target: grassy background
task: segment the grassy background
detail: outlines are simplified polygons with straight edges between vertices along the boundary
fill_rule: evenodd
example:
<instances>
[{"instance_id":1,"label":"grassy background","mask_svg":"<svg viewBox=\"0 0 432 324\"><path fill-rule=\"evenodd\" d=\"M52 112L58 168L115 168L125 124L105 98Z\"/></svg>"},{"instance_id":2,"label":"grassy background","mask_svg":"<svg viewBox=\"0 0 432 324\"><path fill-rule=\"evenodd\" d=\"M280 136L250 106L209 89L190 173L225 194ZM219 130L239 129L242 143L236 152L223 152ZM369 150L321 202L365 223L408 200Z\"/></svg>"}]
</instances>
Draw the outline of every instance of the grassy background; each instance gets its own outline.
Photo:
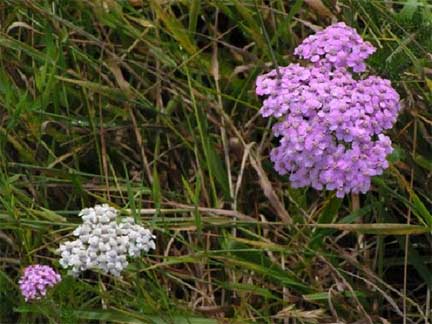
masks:
<instances>
[{"instance_id":1,"label":"grassy background","mask_svg":"<svg viewBox=\"0 0 432 324\"><path fill-rule=\"evenodd\" d=\"M432 6L428 0L388 1L301 1L263 0L203 1L114 0L62 1L5 1L0 6L0 323L81 323L85 322L158 323L213 323L225 319L230 322L291 323L374 323L431 322L432 259L430 229L432 225ZM291 52L303 38L334 21L345 21L379 49L369 61L370 73L389 78L402 97L403 110L394 129L390 133L396 149L390 158L392 164L383 176L374 179L372 191L361 196L360 209L353 211L351 197L339 201L333 193L291 188L287 179L274 173L267 154L275 142L270 133L271 123L257 115L261 103L254 93L254 81L259 73L296 61ZM38 303L25 304L16 284L22 268L32 263L51 264L60 270L55 250L68 233L80 222L77 213L81 208L108 201L153 229L157 237L157 251L132 262L121 280L89 272L77 280L66 277L50 298Z\"/></svg>"}]
</instances>

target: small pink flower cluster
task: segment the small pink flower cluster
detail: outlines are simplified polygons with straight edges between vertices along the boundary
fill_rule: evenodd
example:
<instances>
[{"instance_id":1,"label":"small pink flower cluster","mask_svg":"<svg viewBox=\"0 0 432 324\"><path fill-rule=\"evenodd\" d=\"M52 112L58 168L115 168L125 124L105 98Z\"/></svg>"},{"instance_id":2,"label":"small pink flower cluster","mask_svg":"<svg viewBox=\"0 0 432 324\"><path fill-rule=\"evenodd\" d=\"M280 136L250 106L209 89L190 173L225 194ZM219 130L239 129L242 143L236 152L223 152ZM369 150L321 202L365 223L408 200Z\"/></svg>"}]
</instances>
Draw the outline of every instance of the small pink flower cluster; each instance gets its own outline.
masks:
<instances>
[{"instance_id":1,"label":"small pink flower cluster","mask_svg":"<svg viewBox=\"0 0 432 324\"><path fill-rule=\"evenodd\" d=\"M38 265L32 265L25 268L24 273L19 282L20 289L26 301L29 301L35 299L39 299L46 295L47 289L48 287L52 287L61 281L61 276L56 272L49 266L36 264Z\"/></svg>"}]
</instances>

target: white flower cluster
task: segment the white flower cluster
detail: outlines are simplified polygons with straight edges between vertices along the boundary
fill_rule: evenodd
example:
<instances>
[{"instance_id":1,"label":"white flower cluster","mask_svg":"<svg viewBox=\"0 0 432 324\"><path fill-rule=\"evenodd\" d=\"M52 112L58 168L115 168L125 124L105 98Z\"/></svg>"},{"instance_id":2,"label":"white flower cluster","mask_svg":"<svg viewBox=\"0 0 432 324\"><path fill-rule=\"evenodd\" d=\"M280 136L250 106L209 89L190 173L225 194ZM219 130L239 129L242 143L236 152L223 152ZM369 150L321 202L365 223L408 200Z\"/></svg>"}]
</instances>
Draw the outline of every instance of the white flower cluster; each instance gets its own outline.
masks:
<instances>
[{"instance_id":1,"label":"white flower cluster","mask_svg":"<svg viewBox=\"0 0 432 324\"><path fill-rule=\"evenodd\" d=\"M65 268L71 268L69 273L75 276L81 272L90 269L98 269L105 273L109 273L115 276L119 276L124 268L128 265L127 256L134 257L139 256L143 251L147 252L151 249L155 249L154 235L148 230L139 225L135 224L134 219L130 217L123 218L119 223L116 222L117 210L105 204L103 205L97 205L93 208L87 208L82 210L79 214L83 220L83 224L74 230L73 234L77 239L60 245L59 252L61 255L60 264Z\"/></svg>"}]
</instances>

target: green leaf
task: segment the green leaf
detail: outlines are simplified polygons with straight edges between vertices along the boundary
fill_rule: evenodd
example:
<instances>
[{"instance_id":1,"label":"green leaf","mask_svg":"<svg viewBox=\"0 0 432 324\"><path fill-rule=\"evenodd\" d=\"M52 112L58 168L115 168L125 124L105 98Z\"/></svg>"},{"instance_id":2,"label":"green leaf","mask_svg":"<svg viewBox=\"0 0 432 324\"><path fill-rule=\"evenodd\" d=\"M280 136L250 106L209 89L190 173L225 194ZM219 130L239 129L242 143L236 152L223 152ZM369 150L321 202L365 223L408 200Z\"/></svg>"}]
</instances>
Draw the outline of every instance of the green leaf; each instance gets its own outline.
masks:
<instances>
[{"instance_id":1,"label":"green leaf","mask_svg":"<svg viewBox=\"0 0 432 324\"><path fill-rule=\"evenodd\" d=\"M189 28L188 28L190 33L195 33L196 31L198 17L200 13L201 7L201 0L192 0L190 1L189 10Z\"/></svg>"},{"instance_id":2,"label":"green leaf","mask_svg":"<svg viewBox=\"0 0 432 324\"><path fill-rule=\"evenodd\" d=\"M179 43L190 55L194 55L198 50L194 43L190 38L188 32L179 21L172 13L169 8L162 8L159 1L150 0L150 4L157 14L159 18L163 21L168 30Z\"/></svg>"},{"instance_id":3,"label":"green leaf","mask_svg":"<svg viewBox=\"0 0 432 324\"><path fill-rule=\"evenodd\" d=\"M342 200L335 197L329 200L325 206L323 211L318 219L317 223L322 224L331 223L336 217L342 203ZM313 234L310 241L309 248L315 250L323 244L325 236L332 233L325 229L317 229Z\"/></svg>"},{"instance_id":4,"label":"green leaf","mask_svg":"<svg viewBox=\"0 0 432 324\"><path fill-rule=\"evenodd\" d=\"M264 249L251 251L247 243L251 243L249 240L228 237L224 240L228 250L233 250L225 256L213 256L214 259L220 260L229 264L238 266L242 269L253 271L262 275L267 279L298 291L304 293L310 293L311 289L298 278L293 271L282 269L279 265L274 263L266 254ZM267 246L271 248L275 246L268 242ZM249 244L253 246L257 246L257 244Z\"/></svg>"},{"instance_id":5,"label":"green leaf","mask_svg":"<svg viewBox=\"0 0 432 324\"><path fill-rule=\"evenodd\" d=\"M423 156L419 154L417 154L414 159L416 163L425 169L429 171L432 171L432 160L429 160L427 159Z\"/></svg>"},{"instance_id":6,"label":"green leaf","mask_svg":"<svg viewBox=\"0 0 432 324\"><path fill-rule=\"evenodd\" d=\"M220 286L224 288L224 289L228 289L242 293L247 293L255 295L257 295L270 299L280 299L275 295L268 289L252 284L237 283L223 282L219 282Z\"/></svg>"},{"instance_id":7,"label":"green leaf","mask_svg":"<svg viewBox=\"0 0 432 324\"><path fill-rule=\"evenodd\" d=\"M406 0L404 5L402 9L399 13L398 15L402 18L411 20L412 19L414 14L417 10L420 5L419 1L417 0Z\"/></svg>"},{"instance_id":8,"label":"green leaf","mask_svg":"<svg viewBox=\"0 0 432 324\"><path fill-rule=\"evenodd\" d=\"M306 294L302 296L305 300L314 302L319 301L328 301L329 299L335 297L332 295L336 292L328 293L330 292L321 292L319 293ZM340 294L345 297L351 298L353 297L353 293L350 291L344 291L340 292ZM357 298L360 297L364 297L368 296L363 292L359 291L354 291L354 294Z\"/></svg>"},{"instance_id":9,"label":"green leaf","mask_svg":"<svg viewBox=\"0 0 432 324\"><path fill-rule=\"evenodd\" d=\"M415 225L401 224L397 224L384 223L380 224L323 224L309 225L318 228L323 228L334 229L342 231L360 232L365 234L388 235L399 235L422 234L431 232L431 229L427 227Z\"/></svg>"},{"instance_id":10,"label":"green leaf","mask_svg":"<svg viewBox=\"0 0 432 324\"><path fill-rule=\"evenodd\" d=\"M89 310L87 311L75 311L74 314L77 318L85 320L89 320L106 321L113 323L141 324L143 323L166 324L174 323L183 324L217 324L216 320L199 317L189 316L191 317L183 316L167 316L164 318L161 316L144 315L137 313L125 313L117 311L109 310Z\"/></svg>"}]
</instances>

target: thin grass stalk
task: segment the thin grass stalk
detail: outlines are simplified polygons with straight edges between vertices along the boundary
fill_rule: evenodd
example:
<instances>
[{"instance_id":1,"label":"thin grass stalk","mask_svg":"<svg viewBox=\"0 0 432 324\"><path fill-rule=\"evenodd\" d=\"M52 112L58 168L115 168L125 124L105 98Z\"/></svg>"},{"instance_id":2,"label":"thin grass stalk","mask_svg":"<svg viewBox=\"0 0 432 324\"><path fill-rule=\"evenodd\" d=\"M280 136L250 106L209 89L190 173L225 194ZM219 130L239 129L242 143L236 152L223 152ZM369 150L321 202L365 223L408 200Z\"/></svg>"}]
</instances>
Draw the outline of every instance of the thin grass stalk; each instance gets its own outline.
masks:
<instances>
[{"instance_id":1,"label":"thin grass stalk","mask_svg":"<svg viewBox=\"0 0 432 324\"><path fill-rule=\"evenodd\" d=\"M360 198L358 193L352 193L351 196L352 211L353 213L359 210L360 208ZM358 234L357 241L357 246L359 250L359 256L361 252L361 251L364 247L364 235L362 234ZM361 224L362 222L361 218L357 218L357 223Z\"/></svg>"},{"instance_id":2,"label":"thin grass stalk","mask_svg":"<svg viewBox=\"0 0 432 324\"><path fill-rule=\"evenodd\" d=\"M408 262L409 235L405 235L404 258L404 266L403 273L404 271L403 288L403 323L406 324L407 322L407 284L408 268L407 270ZM417 134L417 119L414 119L414 128L413 145L412 156L415 156L416 152ZM411 168L410 181L410 192L413 192L414 172L414 168ZM409 207L407 214L407 224L409 225L411 221L411 207ZM410 194L409 199L409 206L411 206L412 200L412 194ZM429 314L425 315L429 317Z\"/></svg>"},{"instance_id":3,"label":"thin grass stalk","mask_svg":"<svg viewBox=\"0 0 432 324\"><path fill-rule=\"evenodd\" d=\"M212 73L215 83L216 90L217 94L217 101L221 115L221 125L220 129L225 161L227 172L230 200L231 206L233 210L236 210L236 204L234 200L234 191L232 179L231 166L228 143L226 128L226 123L225 118L223 112L224 111L223 106L221 91L219 82L220 78L219 70L218 53L218 45L216 41L214 41L213 44L212 69ZM214 26L215 40L219 39L218 32L218 21L219 11L220 10L216 9ZM235 233L232 234L235 236Z\"/></svg>"},{"instance_id":4,"label":"thin grass stalk","mask_svg":"<svg viewBox=\"0 0 432 324\"><path fill-rule=\"evenodd\" d=\"M430 323L431 307L430 309L431 303L431 289L429 288L427 290L426 301L425 318L425 322L423 323L427 324Z\"/></svg>"}]
</instances>

